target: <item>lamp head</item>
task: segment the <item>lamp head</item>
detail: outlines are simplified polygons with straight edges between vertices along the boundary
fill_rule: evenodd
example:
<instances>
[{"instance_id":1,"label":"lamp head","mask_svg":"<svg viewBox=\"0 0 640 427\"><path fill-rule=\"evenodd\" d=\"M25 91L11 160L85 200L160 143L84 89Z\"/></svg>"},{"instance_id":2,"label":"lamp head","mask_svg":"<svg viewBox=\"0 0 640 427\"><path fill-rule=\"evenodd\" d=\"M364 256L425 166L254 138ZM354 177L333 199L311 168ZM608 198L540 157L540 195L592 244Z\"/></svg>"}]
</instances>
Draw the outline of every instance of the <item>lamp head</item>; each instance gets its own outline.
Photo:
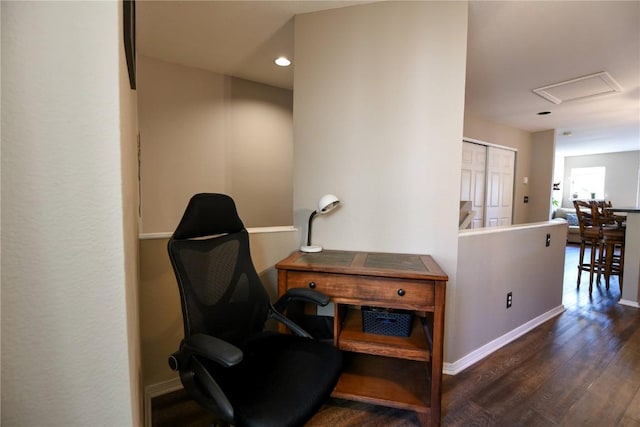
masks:
<instances>
[{"instance_id":1,"label":"lamp head","mask_svg":"<svg viewBox=\"0 0 640 427\"><path fill-rule=\"evenodd\" d=\"M317 214L323 214L327 213L332 210L339 205L340 201L335 195L331 194L326 194L320 198L318 205L318 209Z\"/></svg>"}]
</instances>

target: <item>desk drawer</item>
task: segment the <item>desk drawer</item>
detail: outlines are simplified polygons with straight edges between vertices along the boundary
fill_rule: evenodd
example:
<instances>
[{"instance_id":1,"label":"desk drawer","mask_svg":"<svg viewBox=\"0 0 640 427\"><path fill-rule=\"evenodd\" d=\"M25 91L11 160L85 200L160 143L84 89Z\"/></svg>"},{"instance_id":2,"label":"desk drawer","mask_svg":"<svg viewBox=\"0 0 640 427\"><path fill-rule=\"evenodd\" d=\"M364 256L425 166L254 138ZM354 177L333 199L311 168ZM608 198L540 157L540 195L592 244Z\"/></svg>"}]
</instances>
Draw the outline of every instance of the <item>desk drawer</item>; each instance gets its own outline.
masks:
<instances>
[{"instance_id":1,"label":"desk drawer","mask_svg":"<svg viewBox=\"0 0 640 427\"><path fill-rule=\"evenodd\" d=\"M363 304L374 305L377 301L385 307L396 308L406 308L418 310L428 310L434 306L434 281L428 281L390 279L377 277L323 273L287 271L287 288L313 288L327 295L337 302L352 304Z\"/></svg>"}]
</instances>

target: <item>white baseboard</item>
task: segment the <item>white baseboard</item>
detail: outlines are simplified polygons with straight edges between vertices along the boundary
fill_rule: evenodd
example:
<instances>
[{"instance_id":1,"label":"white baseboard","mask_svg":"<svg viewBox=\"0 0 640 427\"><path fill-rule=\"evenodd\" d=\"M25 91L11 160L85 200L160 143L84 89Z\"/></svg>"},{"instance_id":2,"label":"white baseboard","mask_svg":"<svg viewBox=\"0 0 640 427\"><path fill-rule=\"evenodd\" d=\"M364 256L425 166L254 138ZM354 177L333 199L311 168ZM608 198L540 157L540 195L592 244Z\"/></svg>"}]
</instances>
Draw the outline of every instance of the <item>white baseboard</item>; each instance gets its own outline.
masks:
<instances>
[{"instance_id":1,"label":"white baseboard","mask_svg":"<svg viewBox=\"0 0 640 427\"><path fill-rule=\"evenodd\" d=\"M481 360L502 347L511 342L550 319L565 311L565 307L561 305L527 322L520 326L473 351L462 358L452 363L443 363L443 373L449 375L455 375L468 367Z\"/></svg>"},{"instance_id":2,"label":"white baseboard","mask_svg":"<svg viewBox=\"0 0 640 427\"><path fill-rule=\"evenodd\" d=\"M634 301L622 299L620 299L619 302L619 304L636 308L640 308L640 303Z\"/></svg>"},{"instance_id":3,"label":"white baseboard","mask_svg":"<svg viewBox=\"0 0 640 427\"><path fill-rule=\"evenodd\" d=\"M179 390L183 388L182 384L179 378L174 378L174 379L163 382L150 385L144 388L144 423L145 427L152 427L152 398L175 391Z\"/></svg>"}]
</instances>

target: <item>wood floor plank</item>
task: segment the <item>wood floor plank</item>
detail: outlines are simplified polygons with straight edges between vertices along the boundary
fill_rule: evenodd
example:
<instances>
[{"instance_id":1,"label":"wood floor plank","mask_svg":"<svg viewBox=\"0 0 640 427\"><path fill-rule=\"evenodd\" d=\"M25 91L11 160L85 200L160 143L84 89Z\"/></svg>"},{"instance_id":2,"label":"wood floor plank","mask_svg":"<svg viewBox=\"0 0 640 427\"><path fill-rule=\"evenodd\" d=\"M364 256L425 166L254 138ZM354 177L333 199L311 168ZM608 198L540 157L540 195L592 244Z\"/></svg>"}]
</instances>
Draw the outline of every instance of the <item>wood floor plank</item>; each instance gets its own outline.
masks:
<instances>
[{"instance_id":1,"label":"wood floor plank","mask_svg":"<svg viewBox=\"0 0 640 427\"><path fill-rule=\"evenodd\" d=\"M587 407L592 417L600 418L604 425L616 425L628 413L632 411L631 406L640 390L640 354L632 346L622 345L612 358L609 364L604 368L575 405L567 413L565 419L573 420L584 418L583 413Z\"/></svg>"},{"instance_id":2,"label":"wood floor plank","mask_svg":"<svg viewBox=\"0 0 640 427\"><path fill-rule=\"evenodd\" d=\"M640 391L639 389L633 398L628 407L623 417L623 418L630 426L632 422L636 422L640 427Z\"/></svg>"},{"instance_id":3,"label":"wood floor plank","mask_svg":"<svg viewBox=\"0 0 640 427\"><path fill-rule=\"evenodd\" d=\"M465 406L473 396L481 396L494 388L495 384L499 382L515 369L520 366L544 345L550 341L565 342L580 332L581 328L586 327L586 323L582 325L575 322L567 322L559 318L554 318L544 323L544 324L494 353L489 357L479 362L474 366L455 376L446 376L444 380L444 388L443 399L447 406L455 410L459 406Z\"/></svg>"},{"instance_id":4,"label":"wood floor plank","mask_svg":"<svg viewBox=\"0 0 640 427\"><path fill-rule=\"evenodd\" d=\"M486 411L472 402L468 402L467 404L454 410L449 410L447 413L447 418L445 422L443 419L443 424L450 427L466 427L470 425L468 420L473 420L473 426L492 426L496 425L496 420Z\"/></svg>"},{"instance_id":5,"label":"wood floor plank","mask_svg":"<svg viewBox=\"0 0 640 427\"><path fill-rule=\"evenodd\" d=\"M579 335L574 342L580 345L573 345L570 351L545 355L551 357L556 363L535 362L550 368L545 371L537 371L540 376L538 383L539 387L530 393L525 393L525 406L544 416L548 420L556 423L560 421L566 412L588 388L591 383L597 378L599 369L607 365L611 357L603 350L602 345L594 345L590 341L580 340ZM514 421L519 416L517 411L510 410L503 419L506 423ZM537 369L534 365L530 369Z\"/></svg>"},{"instance_id":6,"label":"wood floor plank","mask_svg":"<svg viewBox=\"0 0 640 427\"><path fill-rule=\"evenodd\" d=\"M529 352L530 356L517 367L510 372L497 384L493 384L491 388L473 400L500 419L505 418L505 414L515 407L525 410L531 403L531 397L535 395L540 388L556 375L557 371L577 355L592 342L592 339L584 339L585 333L590 327L585 328L577 327L572 330L565 331L564 335L568 335L572 339L566 340L549 340L541 347Z\"/></svg>"}]
</instances>

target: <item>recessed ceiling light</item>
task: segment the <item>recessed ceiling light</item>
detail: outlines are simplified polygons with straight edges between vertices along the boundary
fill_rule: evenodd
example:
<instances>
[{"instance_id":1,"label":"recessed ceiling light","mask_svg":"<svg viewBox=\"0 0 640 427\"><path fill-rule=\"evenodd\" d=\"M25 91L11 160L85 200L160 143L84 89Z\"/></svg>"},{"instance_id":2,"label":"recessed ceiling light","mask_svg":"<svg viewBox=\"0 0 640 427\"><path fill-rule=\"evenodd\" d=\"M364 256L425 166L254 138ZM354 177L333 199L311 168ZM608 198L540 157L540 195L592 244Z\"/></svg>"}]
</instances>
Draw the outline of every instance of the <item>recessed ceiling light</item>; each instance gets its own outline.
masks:
<instances>
[{"instance_id":1,"label":"recessed ceiling light","mask_svg":"<svg viewBox=\"0 0 640 427\"><path fill-rule=\"evenodd\" d=\"M274 60L275 64L282 67L286 67L290 65L291 63L291 61L287 58L282 56L280 57L279 57Z\"/></svg>"},{"instance_id":2,"label":"recessed ceiling light","mask_svg":"<svg viewBox=\"0 0 640 427\"><path fill-rule=\"evenodd\" d=\"M549 111L543 111L536 114L541 115L547 115L552 113Z\"/></svg>"}]
</instances>

